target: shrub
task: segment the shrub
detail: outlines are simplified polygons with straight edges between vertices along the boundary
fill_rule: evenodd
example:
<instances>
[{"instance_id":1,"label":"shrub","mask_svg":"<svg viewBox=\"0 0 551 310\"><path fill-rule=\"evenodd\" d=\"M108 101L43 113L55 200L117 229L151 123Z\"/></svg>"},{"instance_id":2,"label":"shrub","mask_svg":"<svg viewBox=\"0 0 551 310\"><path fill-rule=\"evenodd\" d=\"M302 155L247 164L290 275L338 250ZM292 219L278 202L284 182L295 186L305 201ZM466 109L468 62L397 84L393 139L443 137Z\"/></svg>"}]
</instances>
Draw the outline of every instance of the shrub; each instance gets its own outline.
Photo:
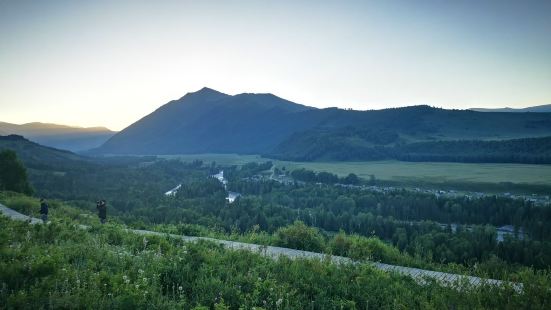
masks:
<instances>
[{"instance_id":1,"label":"shrub","mask_svg":"<svg viewBox=\"0 0 551 310\"><path fill-rule=\"evenodd\" d=\"M324 251L324 239L317 228L306 226L302 221L295 221L294 223L285 227L278 229L276 233L277 239L276 238L277 245L297 249L309 251L320 252Z\"/></svg>"}]
</instances>

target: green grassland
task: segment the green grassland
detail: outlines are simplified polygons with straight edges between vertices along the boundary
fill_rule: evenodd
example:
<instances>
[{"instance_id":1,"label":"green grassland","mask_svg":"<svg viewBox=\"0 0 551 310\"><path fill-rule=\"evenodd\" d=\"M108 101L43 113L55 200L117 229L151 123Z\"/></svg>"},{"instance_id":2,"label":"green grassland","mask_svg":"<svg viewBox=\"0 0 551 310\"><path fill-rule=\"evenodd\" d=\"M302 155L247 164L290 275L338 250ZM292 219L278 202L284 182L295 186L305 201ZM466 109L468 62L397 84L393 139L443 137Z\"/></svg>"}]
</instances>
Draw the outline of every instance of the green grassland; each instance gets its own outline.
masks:
<instances>
[{"instance_id":1,"label":"green grassland","mask_svg":"<svg viewBox=\"0 0 551 310\"><path fill-rule=\"evenodd\" d=\"M421 181L433 183L446 182L500 183L505 182L532 184L542 184L551 185L551 166L547 165L505 164L488 164L425 162L421 163L413 162L389 161L374 161L372 162L284 162L277 163L292 168L305 168L317 171L326 171L342 176L350 173L354 173L361 177L368 178L372 175L381 180L408 181Z\"/></svg>"},{"instance_id":2,"label":"green grassland","mask_svg":"<svg viewBox=\"0 0 551 310\"><path fill-rule=\"evenodd\" d=\"M344 162L297 162L273 160L256 155L220 154L192 154L186 155L162 156L166 158L177 158L187 161L198 159L208 162L214 161L218 164L225 165L241 165L248 162L262 162L270 160L274 162L277 167L285 167L289 169L304 168L316 171L324 171L334 173L340 176L344 176L350 173L354 173L361 177L368 179L373 175L376 179L380 180L406 182L441 183L449 182L456 183L506 183L541 185L551 185L551 165L473 163L416 162L386 161Z\"/></svg>"}]
</instances>

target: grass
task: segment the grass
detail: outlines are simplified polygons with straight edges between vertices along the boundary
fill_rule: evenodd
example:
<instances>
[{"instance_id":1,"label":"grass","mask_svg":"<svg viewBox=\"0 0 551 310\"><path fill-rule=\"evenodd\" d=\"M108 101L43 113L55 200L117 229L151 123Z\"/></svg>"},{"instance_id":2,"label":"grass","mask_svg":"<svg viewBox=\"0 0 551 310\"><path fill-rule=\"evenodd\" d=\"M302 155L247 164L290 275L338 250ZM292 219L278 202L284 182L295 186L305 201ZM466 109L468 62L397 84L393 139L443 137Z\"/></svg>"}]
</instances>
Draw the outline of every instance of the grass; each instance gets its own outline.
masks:
<instances>
[{"instance_id":1,"label":"grass","mask_svg":"<svg viewBox=\"0 0 551 310\"><path fill-rule=\"evenodd\" d=\"M279 165L284 165L289 168L305 168L317 171L326 171L342 176L352 173L364 178L368 178L372 175L381 180L402 181L420 181L433 183L448 182L498 183L507 182L529 184L551 185L551 165L501 164L495 164L424 162L374 161L372 162L280 162Z\"/></svg>"},{"instance_id":2,"label":"grass","mask_svg":"<svg viewBox=\"0 0 551 310\"><path fill-rule=\"evenodd\" d=\"M191 155L184 155L162 156L166 158L178 158L184 161L192 161L196 159L200 159L207 163L214 161L218 164L225 165L241 165L248 162L264 162L270 160L278 167L286 167L287 169L304 168L316 171L324 171L334 173L340 176L345 176L350 173L354 173L363 178L369 179L371 175L380 180L405 182L442 183L448 182L455 183L507 183L541 185L551 186L551 165L509 164L474 163L415 162L387 161L347 162L297 162L273 160L256 155L218 154L193 154Z\"/></svg>"}]
</instances>

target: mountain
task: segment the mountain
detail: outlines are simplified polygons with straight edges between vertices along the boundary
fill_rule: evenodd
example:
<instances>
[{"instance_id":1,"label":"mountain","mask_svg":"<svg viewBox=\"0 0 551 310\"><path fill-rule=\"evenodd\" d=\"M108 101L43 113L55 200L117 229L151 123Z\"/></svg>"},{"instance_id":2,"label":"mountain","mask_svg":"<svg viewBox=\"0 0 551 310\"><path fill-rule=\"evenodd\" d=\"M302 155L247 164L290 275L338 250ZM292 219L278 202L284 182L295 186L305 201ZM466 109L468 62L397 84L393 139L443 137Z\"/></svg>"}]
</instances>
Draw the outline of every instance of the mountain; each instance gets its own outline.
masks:
<instances>
[{"instance_id":1,"label":"mountain","mask_svg":"<svg viewBox=\"0 0 551 310\"><path fill-rule=\"evenodd\" d=\"M18 125L4 122L0 122L0 135L14 134L24 136L29 139L38 143L60 149L71 150L69 151L78 152L94 148L100 146L115 133L104 127L92 127L86 128L36 122Z\"/></svg>"},{"instance_id":2,"label":"mountain","mask_svg":"<svg viewBox=\"0 0 551 310\"><path fill-rule=\"evenodd\" d=\"M483 108L471 108L470 110L481 112L530 112L547 113L551 112L551 104L546 104L548 105L542 105L524 108L517 108L519 109L505 107L507 108L497 108L493 109Z\"/></svg>"},{"instance_id":3,"label":"mountain","mask_svg":"<svg viewBox=\"0 0 551 310\"><path fill-rule=\"evenodd\" d=\"M214 152L219 153L262 153L274 146L274 141L281 141L291 133L309 127L310 120L306 124L300 122L302 113L313 109L283 99L270 94L241 94L233 96L227 95L208 88L204 88L196 92L187 94L181 98L170 102L126 128L112 137L103 145L94 152L99 153L128 154L166 154Z\"/></svg>"},{"instance_id":4,"label":"mountain","mask_svg":"<svg viewBox=\"0 0 551 310\"><path fill-rule=\"evenodd\" d=\"M172 154L195 153L226 153L259 154L274 158L300 160L361 160L395 158L409 158L403 154L395 154L406 149L402 146L426 142L427 152L420 153L417 146L414 153L423 155L414 158L427 158L431 147L441 147L431 143L442 141L496 141L513 145L507 140L551 136L551 113L484 113L467 110L448 110L424 106L416 106L379 110L359 111L334 108L318 109L291 102L270 94L240 94L232 96L204 87L197 92L189 93L177 100L169 102L115 135L100 147L92 151L96 154ZM464 147L478 147L476 143L466 143ZM494 147L493 143L483 147Z\"/></svg>"}]
</instances>

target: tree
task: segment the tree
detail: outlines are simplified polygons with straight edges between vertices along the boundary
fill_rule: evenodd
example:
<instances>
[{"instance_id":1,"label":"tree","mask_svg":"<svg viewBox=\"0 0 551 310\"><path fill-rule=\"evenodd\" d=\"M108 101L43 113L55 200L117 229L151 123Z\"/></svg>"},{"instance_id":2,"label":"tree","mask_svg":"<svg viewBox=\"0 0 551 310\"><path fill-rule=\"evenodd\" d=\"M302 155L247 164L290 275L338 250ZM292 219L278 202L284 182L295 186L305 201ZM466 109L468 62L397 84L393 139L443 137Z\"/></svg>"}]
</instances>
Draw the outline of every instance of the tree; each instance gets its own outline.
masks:
<instances>
[{"instance_id":1,"label":"tree","mask_svg":"<svg viewBox=\"0 0 551 310\"><path fill-rule=\"evenodd\" d=\"M360 180L356 174L352 173L351 172L348 176L343 179L343 183L346 184L356 185L360 183Z\"/></svg>"},{"instance_id":2,"label":"tree","mask_svg":"<svg viewBox=\"0 0 551 310\"><path fill-rule=\"evenodd\" d=\"M0 189L18 192L30 195L33 191L27 179L27 173L26 169L23 164L19 161L15 152L11 150L5 150L0 153Z\"/></svg>"}]
</instances>

